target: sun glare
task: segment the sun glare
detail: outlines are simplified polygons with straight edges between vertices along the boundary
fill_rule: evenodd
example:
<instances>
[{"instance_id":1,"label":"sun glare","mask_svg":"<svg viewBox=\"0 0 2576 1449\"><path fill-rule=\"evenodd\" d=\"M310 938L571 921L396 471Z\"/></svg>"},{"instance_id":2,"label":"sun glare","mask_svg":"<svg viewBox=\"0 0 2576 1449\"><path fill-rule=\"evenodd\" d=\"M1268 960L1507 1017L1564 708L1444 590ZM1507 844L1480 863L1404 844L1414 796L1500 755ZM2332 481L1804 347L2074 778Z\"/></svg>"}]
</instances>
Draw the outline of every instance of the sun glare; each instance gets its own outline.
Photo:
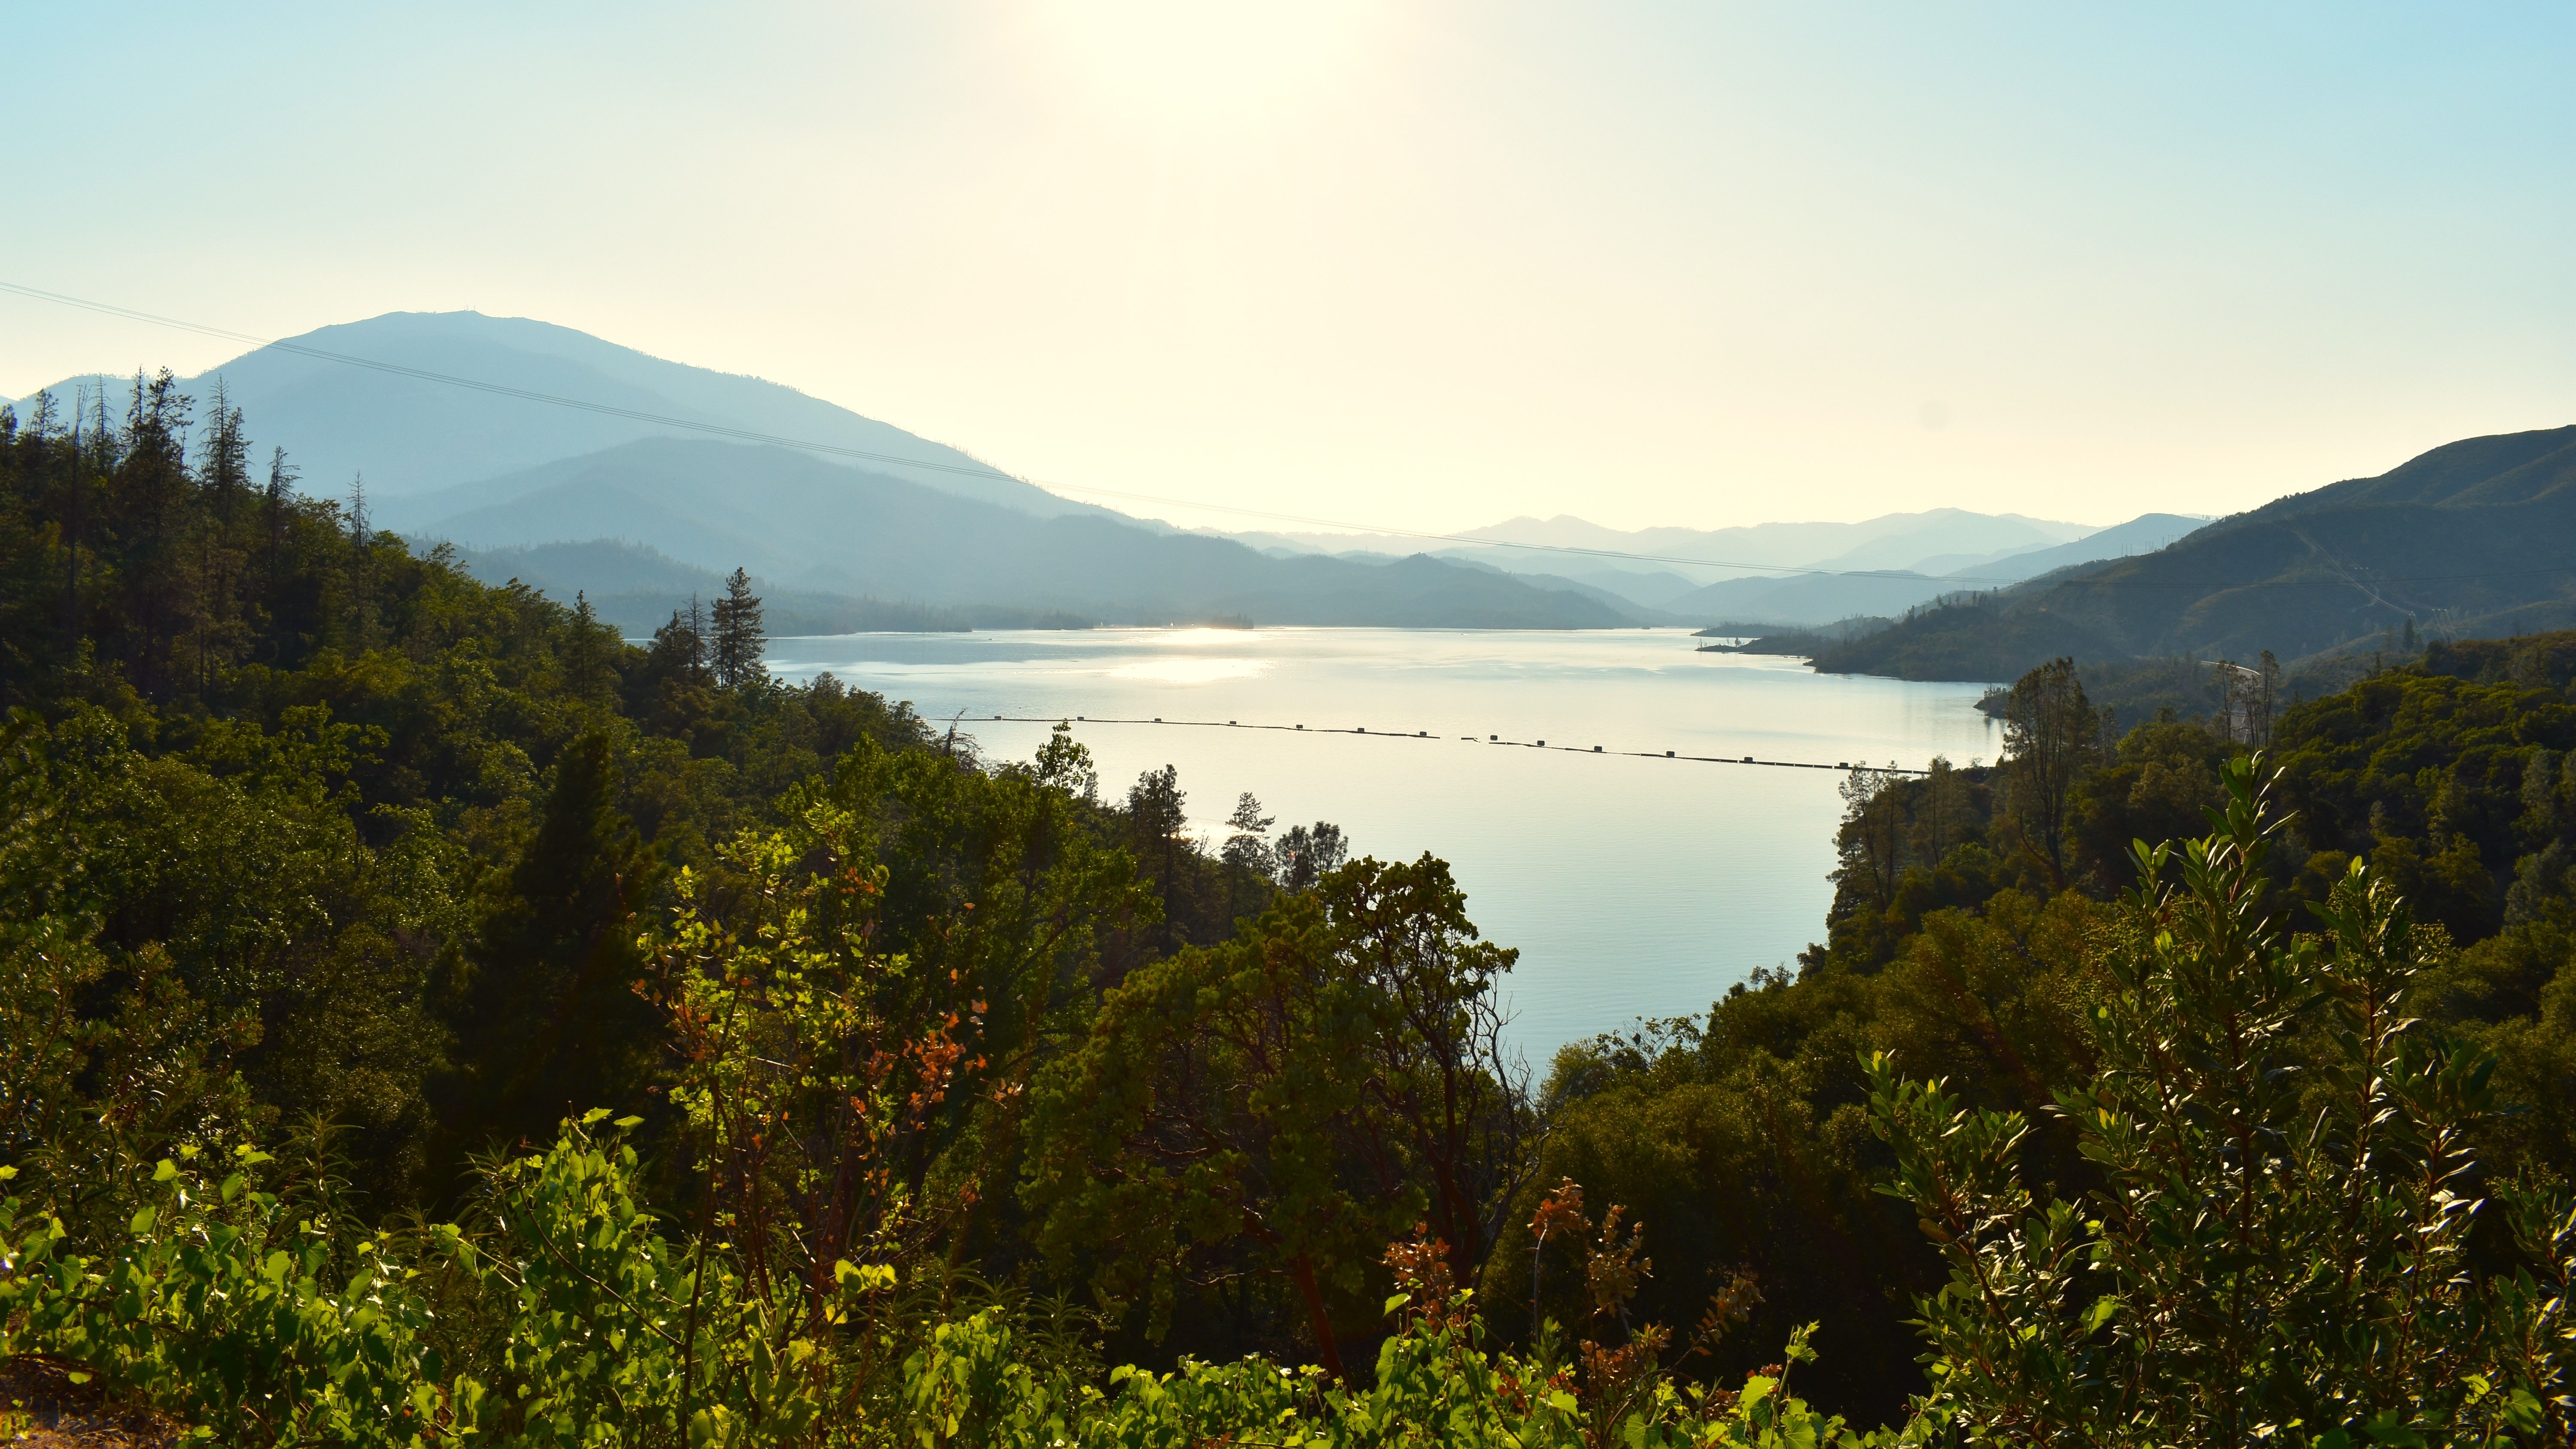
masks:
<instances>
[{"instance_id":1,"label":"sun glare","mask_svg":"<svg viewBox=\"0 0 2576 1449\"><path fill-rule=\"evenodd\" d=\"M1297 4L1241 4L1186 0L1052 0L1042 12L1072 79L1112 105L1150 120L1200 123L1248 121L1278 112L1303 97L1323 93L1345 75L1369 28L1371 8L1349 0L1306 0Z\"/></svg>"}]
</instances>

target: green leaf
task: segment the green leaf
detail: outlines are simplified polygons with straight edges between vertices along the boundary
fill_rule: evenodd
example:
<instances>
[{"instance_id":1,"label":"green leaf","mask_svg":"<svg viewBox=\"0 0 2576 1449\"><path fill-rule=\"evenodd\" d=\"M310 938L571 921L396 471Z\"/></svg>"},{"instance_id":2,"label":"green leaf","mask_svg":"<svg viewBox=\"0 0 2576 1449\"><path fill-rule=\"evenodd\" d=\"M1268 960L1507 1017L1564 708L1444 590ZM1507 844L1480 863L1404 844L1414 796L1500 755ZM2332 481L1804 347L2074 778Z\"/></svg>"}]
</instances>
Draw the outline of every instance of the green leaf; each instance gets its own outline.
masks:
<instances>
[{"instance_id":1,"label":"green leaf","mask_svg":"<svg viewBox=\"0 0 2576 1449\"><path fill-rule=\"evenodd\" d=\"M141 1236L151 1231L157 1219L157 1209L148 1206L139 1210L129 1222L129 1233L135 1236Z\"/></svg>"},{"instance_id":2,"label":"green leaf","mask_svg":"<svg viewBox=\"0 0 2576 1449\"><path fill-rule=\"evenodd\" d=\"M1382 1315L1391 1316L1412 1301L1410 1293L1398 1293L1386 1299L1382 1308Z\"/></svg>"},{"instance_id":3,"label":"green leaf","mask_svg":"<svg viewBox=\"0 0 2576 1449\"><path fill-rule=\"evenodd\" d=\"M153 1179L156 1183L171 1181L179 1175L179 1169L171 1159L165 1158L160 1160L154 1172Z\"/></svg>"},{"instance_id":4,"label":"green leaf","mask_svg":"<svg viewBox=\"0 0 2576 1449\"><path fill-rule=\"evenodd\" d=\"M643 1123L645 1119L635 1115L628 1115L615 1120L612 1125L620 1129L631 1129Z\"/></svg>"}]
</instances>

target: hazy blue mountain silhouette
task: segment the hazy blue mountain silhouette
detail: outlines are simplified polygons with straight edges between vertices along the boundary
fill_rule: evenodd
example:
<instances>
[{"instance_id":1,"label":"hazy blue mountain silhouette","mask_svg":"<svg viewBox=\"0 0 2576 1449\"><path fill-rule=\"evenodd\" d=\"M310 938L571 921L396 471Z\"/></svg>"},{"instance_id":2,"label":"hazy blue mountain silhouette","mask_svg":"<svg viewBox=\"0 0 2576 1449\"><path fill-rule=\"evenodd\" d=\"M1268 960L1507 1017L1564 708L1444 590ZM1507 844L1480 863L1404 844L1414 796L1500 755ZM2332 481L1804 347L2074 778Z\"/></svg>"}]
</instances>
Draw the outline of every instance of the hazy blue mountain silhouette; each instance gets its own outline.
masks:
<instances>
[{"instance_id":1,"label":"hazy blue mountain silhouette","mask_svg":"<svg viewBox=\"0 0 2576 1449\"><path fill-rule=\"evenodd\" d=\"M1421 557L1378 564L1320 557L1274 558L1228 539L1143 529L1123 519L1081 513L1045 518L782 448L653 437L436 493L387 501L380 521L420 540L443 539L480 551L599 539L629 540L696 569L722 571L737 566L794 589L943 605L981 605L1062 611L1108 622L1155 623L1240 615L1260 623L1462 627L1613 628L1630 620L1592 597L1534 587L1511 576Z\"/></svg>"},{"instance_id":2,"label":"hazy blue mountain silhouette","mask_svg":"<svg viewBox=\"0 0 2576 1449\"><path fill-rule=\"evenodd\" d=\"M1861 573L1833 572L1787 576L1750 576L1714 583L1663 606L1667 610L1713 621L1754 621L1811 627L1853 617L1894 616L1954 592L1986 590L2076 564L2116 558L2160 547L2205 526L2206 520L2154 512L2067 543L2012 549L1987 557L1936 556L1903 569L1883 568ZM1868 558L1892 556L1880 545L1846 553L1822 566L1832 569L1870 569ZM1911 535L1924 540L1978 535L1961 530ZM1893 554L1901 557L1915 545L1908 543Z\"/></svg>"},{"instance_id":3,"label":"hazy blue mountain silhouette","mask_svg":"<svg viewBox=\"0 0 2576 1449\"><path fill-rule=\"evenodd\" d=\"M500 475L649 436L693 436L686 430L388 373L263 346L185 381L202 406L219 376L244 417L262 463L272 442L286 447L311 493L341 497L361 470L372 498L387 499ZM312 331L286 341L312 348L636 411L973 470L986 466L966 453L775 383L672 362L552 323L467 312L389 314ZM946 492L1039 513L1109 513L1016 480L872 462L870 467ZM69 378L52 389L65 408L80 387L107 387L111 413L121 417L131 378Z\"/></svg>"}]
</instances>

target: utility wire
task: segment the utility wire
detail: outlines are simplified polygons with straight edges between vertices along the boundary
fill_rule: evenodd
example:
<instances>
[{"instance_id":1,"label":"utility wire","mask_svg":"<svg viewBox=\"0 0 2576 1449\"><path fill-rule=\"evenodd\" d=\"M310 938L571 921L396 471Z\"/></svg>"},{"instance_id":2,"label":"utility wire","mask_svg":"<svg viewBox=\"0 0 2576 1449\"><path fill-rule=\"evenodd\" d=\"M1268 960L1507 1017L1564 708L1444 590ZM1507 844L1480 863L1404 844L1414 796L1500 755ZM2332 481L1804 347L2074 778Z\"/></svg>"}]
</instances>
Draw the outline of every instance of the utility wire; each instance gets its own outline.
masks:
<instances>
[{"instance_id":1,"label":"utility wire","mask_svg":"<svg viewBox=\"0 0 2576 1449\"><path fill-rule=\"evenodd\" d=\"M410 367L136 310L0 280L0 292L291 354L513 398L718 436L821 454L1035 486L1051 492L1085 494L1253 518L1417 540L1590 558L1735 570L1758 576L1915 580L1945 584L2013 586L2029 582L2028 577L1926 576L1903 570L1841 570L1650 554L1620 550L1507 541L1475 536L1409 530L1222 505L1121 490L1022 478L985 465L964 465L865 450L644 411ZM2382 578L2380 584L2468 581L2576 571L2571 565L2494 573ZM2221 588L2352 588L2355 583L2342 577L2297 581L2264 581L2215 586ZM2189 582L2084 579L2063 581L2093 587L2211 589L2211 585Z\"/></svg>"}]
</instances>

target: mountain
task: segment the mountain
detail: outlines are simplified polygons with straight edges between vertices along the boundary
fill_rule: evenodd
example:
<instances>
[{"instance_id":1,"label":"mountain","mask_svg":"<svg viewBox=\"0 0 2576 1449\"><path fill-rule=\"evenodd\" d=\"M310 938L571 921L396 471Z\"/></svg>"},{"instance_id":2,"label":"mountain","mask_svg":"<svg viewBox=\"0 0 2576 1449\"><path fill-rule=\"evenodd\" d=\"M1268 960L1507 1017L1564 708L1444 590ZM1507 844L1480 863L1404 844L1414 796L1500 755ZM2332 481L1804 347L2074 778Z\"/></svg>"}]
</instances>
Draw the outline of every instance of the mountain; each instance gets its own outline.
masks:
<instances>
[{"instance_id":1,"label":"mountain","mask_svg":"<svg viewBox=\"0 0 2576 1449\"><path fill-rule=\"evenodd\" d=\"M2165 655L2249 660L2267 649L2291 664L2364 649L2408 626L2444 637L2525 633L2576 625L2576 426L2464 440L2434 449L2378 477L2339 482L2212 523L2155 552L2060 570L1971 603L1933 610L1816 658L1818 669L1920 678L2008 679L2057 654L2098 661Z\"/></svg>"},{"instance_id":2,"label":"mountain","mask_svg":"<svg viewBox=\"0 0 2576 1449\"><path fill-rule=\"evenodd\" d=\"M1672 603L1698 587L1693 581L1667 570L1649 572L1621 569L1596 567L1566 569L1563 577L1621 597L1640 607L1668 612Z\"/></svg>"},{"instance_id":3,"label":"mountain","mask_svg":"<svg viewBox=\"0 0 2576 1449\"><path fill-rule=\"evenodd\" d=\"M1855 523L1775 523L1711 530L1664 527L1621 532L1567 514L1548 519L1520 517L1455 536L1485 544L1452 542L1438 551L1445 556L1469 557L1519 573L1574 572L1576 567L1671 573L1697 586L1737 576L1743 568L1841 567L1924 571L1924 561L1941 557L1976 559L2071 542L2097 531L2091 526L1951 509L1890 515ZM1334 554L1358 550L1410 552L1423 546L1420 540L1393 535L1267 532L1234 535L1257 546ZM1630 560L1582 556L1586 552L1647 556Z\"/></svg>"},{"instance_id":4,"label":"mountain","mask_svg":"<svg viewBox=\"0 0 2576 1449\"><path fill-rule=\"evenodd\" d=\"M2066 525L2045 525L2014 515L1986 515L1955 509L1938 509L1919 514L1891 516L1905 520L1903 525L1828 556L1808 561L1809 566L1832 570L1907 570L1926 573L1941 572L1940 561L1970 562L2076 542L2091 537L2096 530L2081 527L2069 535Z\"/></svg>"},{"instance_id":5,"label":"mountain","mask_svg":"<svg viewBox=\"0 0 2576 1449\"><path fill-rule=\"evenodd\" d=\"M2077 563L2087 563L2155 548L2201 526L2202 521L2171 514L2149 514L2066 543L2028 545L1989 556L1933 555L1900 567L1872 561L1909 557L1913 548L1998 532L1977 523L1963 528L1947 517L1953 509L1909 517L1928 521L1925 527L1902 534L1886 535L1815 566L1825 571L1788 576L1764 575L1726 579L1661 605L1665 610L1700 620L1766 620L1794 627L1813 627L1845 618L1895 616L1952 593L1985 590ZM1987 516L1968 514L1965 521L1983 520Z\"/></svg>"},{"instance_id":6,"label":"mountain","mask_svg":"<svg viewBox=\"0 0 2576 1449\"><path fill-rule=\"evenodd\" d=\"M496 586L515 581L559 599L586 598L598 615L634 639L647 636L678 611L723 595L724 574L682 563L646 546L617 540L459 551L459 560L477 579ZM865 631L952 632L981 628L1082 628L1091 624L1087 615L1000 606L952 606L911 603L781 587L755 575L753 591L763 597L766 629L774 637L838 634Z\"/></svg>"},{"instance_id":7,"label":"mountain","mask_svg":"<svg viewBox=\"0 0 2576 1449\"><path fill-rule=\"evenodd\" d=\"M1622 533L1565 515L1543 521L1525 517L1466 532L1468 537L1546 547L1599 549L1737 565L1879 569L1918 569L1922 560L1946 553L1981 555L2072 542L2096 531L2092 526L1944 508L1917 513L1890 514L1856 523L1774 523L1710 530L1664 527ZM1660 560L1654 565L1721 580L1732 571L1721 567L1701 570Z\"/></svg>"},{"instance_id":8,"label":"mountain","mask_svg":"<svg viewBox=\"0 0 2576 1449\"><path fill-rule=\"evenodd\" d=\"M419 540L444 539L475 551L613 538L639 543L680 564L721 573L741 565L779 587L935 605L1050 610L1113 622L1154 623L1234 616L1269 624L1564 628L1618 627L1631 621L1605 603L1501 574L1416 556L1382 564L1306 556L1279 560L1227 539L1148 530L1124 520L1078 513L1044 517L785 449L696 439L647 438L472 484L384 502L379 520Z\"/></svg>"},{"instance_id":9,"label":"mountain","mask_svg":"<svg viewBox=\"0 0 2576 1449\"><path fill-rule=\"evenodd\" d=\"M2021 581L2067 567L2156 551L2208 525L2208 517L2152 512L2070 543L1968 563L1945 571L1945 578L1961 586Z\"/></svg>"},{"instance_id":10,"label":"mountain","mask_svg":"<svg viewBox=\"0 0 2576 1449\"><path fill-rule=\"evenodd\" d=\"M992 473L971 455L772 382L672 362L559 325L469 312L391 314L323 328L286 340L294 346L647 414L916 460L926 467L871 461L865 466L942 491L1047 516L1069 513L1119 516ZM501 475L650 436L702 436L690 430L329 360L270 344L184 381L202 409L219 377L234 405L243 409L257 460L264 464L271 443L284 445L312 494L340 497L362 470L371 498L380 501ZM120 414L130 378L71 378L52 389L66 408L81 387L107 387L111 410Z\"/></svg>"}]
</instances>

